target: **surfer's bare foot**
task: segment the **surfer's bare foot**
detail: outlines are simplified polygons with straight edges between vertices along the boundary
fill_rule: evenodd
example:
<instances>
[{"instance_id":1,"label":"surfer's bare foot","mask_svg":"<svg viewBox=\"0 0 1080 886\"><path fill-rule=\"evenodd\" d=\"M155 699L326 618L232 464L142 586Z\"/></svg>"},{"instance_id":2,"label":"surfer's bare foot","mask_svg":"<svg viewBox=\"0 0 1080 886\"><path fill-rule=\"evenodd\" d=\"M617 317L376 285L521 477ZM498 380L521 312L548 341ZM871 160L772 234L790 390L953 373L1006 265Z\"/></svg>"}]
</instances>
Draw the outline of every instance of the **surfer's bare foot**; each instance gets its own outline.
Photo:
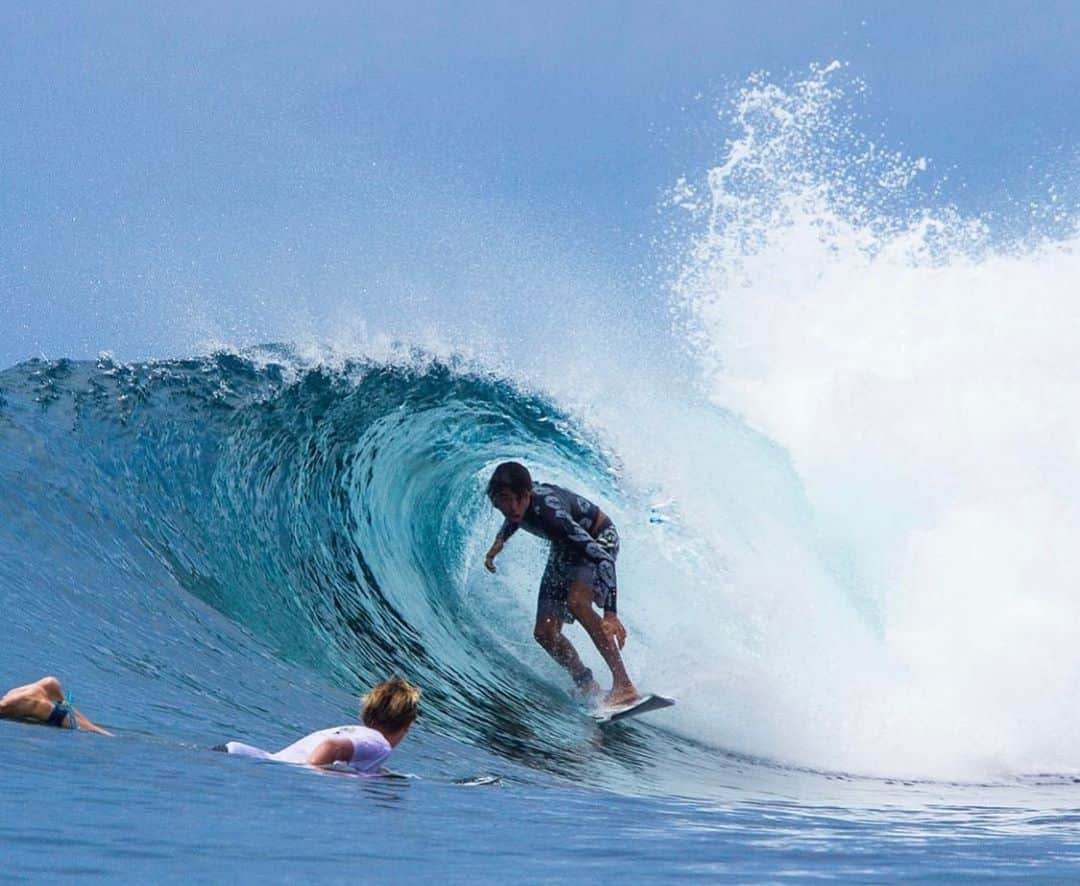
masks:
<instances>
[{"instance_id":1,"label":"surfer's bare foot","mask_svg":"<svg viewBox=\"0 0 1080 886\"><path fill-rule=\"evenodd\" d=\"M632 684L625 686L615 686L608 694L605 699L605 703L609 706L614 707L629 704L635 701L639 698L639 694L634 686Z\"/></svg>"},{"instance_id":2,"label":"surfer's bare foot","mask_svg":"<svg viewBox=\"0 0 1080 886\"><path fill-rule=\"evenodd\" d=\"M587 701L597 697L602 693L602 687L594 680L581 686L577 686L573 691L575 697Z\"/></svg>"}]
</instances>

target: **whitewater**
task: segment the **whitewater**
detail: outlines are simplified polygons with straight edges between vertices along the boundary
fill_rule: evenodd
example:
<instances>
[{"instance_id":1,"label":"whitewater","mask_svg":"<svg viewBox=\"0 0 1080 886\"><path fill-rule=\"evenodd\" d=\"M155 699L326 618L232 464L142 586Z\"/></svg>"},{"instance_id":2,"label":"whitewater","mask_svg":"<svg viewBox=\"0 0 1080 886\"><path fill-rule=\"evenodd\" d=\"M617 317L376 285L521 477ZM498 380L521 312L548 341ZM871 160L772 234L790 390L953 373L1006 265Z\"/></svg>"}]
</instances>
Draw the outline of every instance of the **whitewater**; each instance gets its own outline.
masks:
<instances>
[{"instance_id":1,"label":"whitewater","mask_svg":"<svg viewBox=\"0 0 1080 886\"><path fill-rule=\"evenodd\" d=\"M13 877L53 873L133 879L303 879L596 880L737 879L1065 877L1077 861L1080 683L1078 569L1080 434L1074 344L1080 214L1060 201L1005 228L941 202L927 180L933 164L874 144L852 108L862 87L837 63L785 82L756 75L720 109L726 133L714 166L674 182L665 199L663 307L583 302L580 290L558 287L510 321L488 301L449 314L354 326L283 343L237 341L147 360L36 358L0 371L0 593L6 624L0 670L11 685L56 672L88 715L119 733L114 741L6 722L0 845ZM491 577L481 562L499 521L482 494L491 467L508 457L595 500L620 528L620 613L630 632L625 658L638 686L678 697L678 707L608 729L593 725L530 633L544 548L517 537ZM356 693L392 672L423 686L423 719L392 761L408 779L363 782L228 759L206 749L230 738L270 747L355 716ZM372 841L325 842L319 821L361 815ZM570 634L596 673L604 668L579 631Z\"/></svg>"}]
</instances>

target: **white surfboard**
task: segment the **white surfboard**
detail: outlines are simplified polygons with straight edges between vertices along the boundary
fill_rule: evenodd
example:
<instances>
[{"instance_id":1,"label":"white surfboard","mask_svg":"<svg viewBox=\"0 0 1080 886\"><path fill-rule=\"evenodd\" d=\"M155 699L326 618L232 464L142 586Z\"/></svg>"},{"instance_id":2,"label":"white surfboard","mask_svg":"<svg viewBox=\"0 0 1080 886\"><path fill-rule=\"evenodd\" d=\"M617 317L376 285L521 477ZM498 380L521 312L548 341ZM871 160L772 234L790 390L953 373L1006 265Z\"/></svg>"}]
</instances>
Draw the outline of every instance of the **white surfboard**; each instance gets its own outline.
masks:
<instances>
[{"instance_id":1,"label":"white surfboard","mask_svg":"<svg viewBox=\"0 0 1080 886\"><path fill-rule=\"evenodd\" d=\"M667 707L675 705L675 699L655 694L643 694L636 701L626 704L613 707L599 707L590 714L595 721L601 724L618 721Z\"/></svg>"}]
</instances>

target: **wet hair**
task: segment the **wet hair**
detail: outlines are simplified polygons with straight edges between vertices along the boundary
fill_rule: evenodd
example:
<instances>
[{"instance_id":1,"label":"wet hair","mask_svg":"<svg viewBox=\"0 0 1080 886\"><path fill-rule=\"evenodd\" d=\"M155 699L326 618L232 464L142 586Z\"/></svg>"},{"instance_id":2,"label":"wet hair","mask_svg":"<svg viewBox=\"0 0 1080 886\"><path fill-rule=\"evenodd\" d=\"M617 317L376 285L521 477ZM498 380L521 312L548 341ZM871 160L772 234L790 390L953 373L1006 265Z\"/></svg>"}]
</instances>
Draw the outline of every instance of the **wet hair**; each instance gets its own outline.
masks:
<instances>
[{"instance_id":1,"label":"wet hair","mask_svg":"<svg viewBox=\"0 0 1080 886\"><path fill-rule=\"evenodd\" d=\"M395 676L376 685L362 698L361 719L365 726L382 731L395 732L412 724L419 714L419 702L421 691L402 678Z\"/></svg>"},{"instance_id":2,"label":"wet hair","mask_svg":"<svg viewBox=\"0 0 1080 886\"><path fill-rule=\"evenodd\" d=\"M493 501L500 492L508 491L515 495L520 496L532 491L533 485L529 472L522 464L515 462L505 462L498 465L494 471L487 485L487 496Z\"/></svg>"}]
</instances>

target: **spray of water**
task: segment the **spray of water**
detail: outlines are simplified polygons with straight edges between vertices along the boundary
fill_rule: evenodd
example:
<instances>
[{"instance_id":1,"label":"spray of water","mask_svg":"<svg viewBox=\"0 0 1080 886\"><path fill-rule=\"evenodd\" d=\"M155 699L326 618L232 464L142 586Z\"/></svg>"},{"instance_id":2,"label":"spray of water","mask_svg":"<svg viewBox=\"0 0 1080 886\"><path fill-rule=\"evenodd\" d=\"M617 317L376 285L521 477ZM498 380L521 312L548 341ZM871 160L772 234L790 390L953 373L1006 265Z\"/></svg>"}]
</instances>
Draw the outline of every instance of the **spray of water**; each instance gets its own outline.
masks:
<instances>
[{"instance_id":1,"label":"spray of water","mask_svg":"<svg viewBox=\"0 0 1080 886\"><path fill-rule=\"evenodd\" d=\"M1080 508L1080 419L1075 332L1080 326L1080 241L1075 232L1003 242L987 222L952 209L911 205L926 198L916 182L929 164L881 149L861 133L851 104L860 90L835 63L785 86L755 77L738 93L728 116L734 132L721 163L701 177L680 180L671 197L696 227L674 288L676 305L712 402L732 412L783 450L805 494L808 511L795 536L759 526L729 579L744 597L724 614L752 626L753 643L739 649L737 677L701 656L702 687L716 690L713 729L741 748L838 769L953 776L1022 771L1072 771L1080 767ZM722 519L705 534L726 538L738 530ZM716 462L732 453L717 447Z\"/></svg>"}]
</instances>

